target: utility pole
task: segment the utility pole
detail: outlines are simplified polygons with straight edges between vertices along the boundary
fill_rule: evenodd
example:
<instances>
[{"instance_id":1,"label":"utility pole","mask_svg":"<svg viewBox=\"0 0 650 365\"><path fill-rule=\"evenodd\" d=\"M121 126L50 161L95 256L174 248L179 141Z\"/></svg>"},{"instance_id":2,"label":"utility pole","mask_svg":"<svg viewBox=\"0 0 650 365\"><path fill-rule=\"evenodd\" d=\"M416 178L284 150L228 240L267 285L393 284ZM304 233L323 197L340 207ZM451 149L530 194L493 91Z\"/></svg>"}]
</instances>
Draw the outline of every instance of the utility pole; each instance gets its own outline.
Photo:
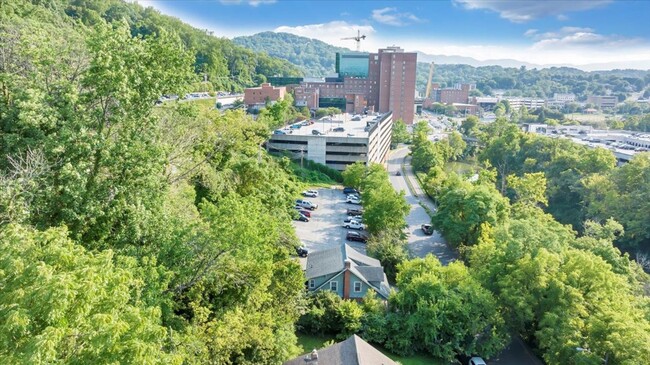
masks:
<instances>
[{"instance_id":1,"label":"utility pole","mask_svg":"<svg viewBox=\"0 0 650 365\"><path fill-rule=\"evenodd\" d=\"M303 164L304 152L304 147L301 147L300 153L301 159L300 158L301 164L301 169L303 168Z\"/></svg>"}]
</instances>

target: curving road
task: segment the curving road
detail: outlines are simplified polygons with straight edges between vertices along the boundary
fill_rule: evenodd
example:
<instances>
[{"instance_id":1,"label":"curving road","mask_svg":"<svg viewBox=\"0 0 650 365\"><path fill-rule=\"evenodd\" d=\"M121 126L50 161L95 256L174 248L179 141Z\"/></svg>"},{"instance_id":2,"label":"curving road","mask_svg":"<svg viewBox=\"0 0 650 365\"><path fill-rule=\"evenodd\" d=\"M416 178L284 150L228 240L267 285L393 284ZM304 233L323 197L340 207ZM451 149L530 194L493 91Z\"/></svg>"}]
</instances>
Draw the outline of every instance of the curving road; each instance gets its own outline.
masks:
<instances>
[{"instance_id":1,"label":"curving road","mask_svg":"<svg viewBox=\"0 0 650 365\"><path fill-rule=\"evenodd\" d=\"M425 223L430 223L430 217L422 205L426 206L431 211L435 211L435 206L425 194L421 191L409 164L402 170L402 164L406 158L408 163L410 159L407 155L409 151L407 147L401 147L391 152L388 162L388 170L391 182L396 191L404 191L406 200L411 208L410 212L406 218L408 226L407 230L408 234L408 247L412 256L417 257L423 257L430 253L436 256L445 265L457 258L457 253L448 247L439 232L435 231L433 235L429 236L425 235L421 229L421 225ZM414 191L409 188L406 179L410 181ZM396 175L397 171L401 171L401 176Z\"/></svg>"},{"instance_id":2,"label":"curving road","mask_svg":"<svg viewBox=\"0 0 650 365\"><path fill-rule=\"evenodd\" d=\"M458 253L447 246L442 236L436 230L432 236L425 236L420 228L421 224L430 222L430 217L421 205L425 205L431 212L435 211L435 206L422 190L412 171L407 147L400 147L389 154L388 169L391 182L396 191L405 191L406 200L411 207L410 212L406 219L409 233L408 246L412 256L423 257L430 253L435 255L445 265L458 258ZM512 340L499 356L492 359L488 363L495 365L543 365L542 361L537 358L526 344L517 336L513 336ZM396 176L396 171L401 171L401 176ZM409 178L411 187L406 183ZM405 162L403 170L401 164Z\"/></svg>"}]
</instances>

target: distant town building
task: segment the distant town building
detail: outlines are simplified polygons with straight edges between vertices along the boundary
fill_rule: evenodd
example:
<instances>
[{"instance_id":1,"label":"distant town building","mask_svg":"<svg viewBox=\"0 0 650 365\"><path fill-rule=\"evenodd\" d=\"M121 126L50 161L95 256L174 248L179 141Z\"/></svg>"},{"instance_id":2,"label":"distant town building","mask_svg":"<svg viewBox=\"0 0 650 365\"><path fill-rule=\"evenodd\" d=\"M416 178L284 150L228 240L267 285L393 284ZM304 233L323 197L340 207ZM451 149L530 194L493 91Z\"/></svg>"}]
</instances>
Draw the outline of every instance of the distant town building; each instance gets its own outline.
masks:
<instances>
[{"instance_id":1,"label":"distant town building","mask_svg":"<svg viewBox=\"0 0 650 365\"><path fill-rule=\"evenodd\" d=\"M286 87L275 87L268 83L263 83L260 87L256 87L250 88L245 89L244 98L244 102L249 108L262 107L268 102L274 102L285 97L286 91Z\"/></svg>"},{"instance_id":2,"label":"distant town building","mask_svg":"<svg viewBox=\"0 0 650 365\"><path fill-rule=\"evenodd\" d=\"M384 113L392 111L395 119L401 119L408 124L412 124L414 117L415 85L415 73L417 61L417 53L404 52L400 47L390 47L383 49L379 49L377 53L364 54L356 53L347 54L343 53L336 53L336 66L337 76L318 80L311 80L305 79L300 85L303 89L297 92L296 100L311 108L336 107L347 113L379 112ZM317 95L318 103L314 105L314 95Z\"/></svg>"},{"instance_id":3,"label":"distant town building","mask_svg":"<svg viewBox=\"0 0 650 365\"><path fill-rule=\"evenodd\" d=\"M546 100L542 99L527 98L509 97L505 97L501 100L507 100L510 106L511 110L517 110L523 106L530 110L531 109L535 109L540 108L546 106Z\"/></svg>"},{"instance_id":4,"label":"distant town building","mask_svg":"<svg viewBox=\"0 0 650 365\"><path fill-rule=\"evenodd\" d=\"M469 92L476 89L476 84L458 83L453 85L455 86L448 88L440 88L439 83L432 83L431 93L428 99L423 101L423 107L428 108L435 103L440 103L449 105L456 104L466 104L470 103Z\"/></svg>"},{"instance_id":5,"label":"distant town building","mask_svg":"<svg viewBox=\"0 0 650 365\"><path fill-rule=\"evenodd\" d=\"M373 162L383 164L387 162L391 139L393 120L393 114L389 112L381 115L357 116L338 116L333 120L327 117L317 121L310 125L303 126L299 123L282 130L276 130L267 143L267 149L272 152L289 152L298 157L303 157L338 170L344 170L348 165L359 161L367 164Z\"/></svg>"},{"instance_id":6,"label":"distant town building","mask_svg":"<svg viewBox=\"0 0 650 365\"><path fill-rule=\"evenodd\" d=\"M586 103L595 105L595 106L600 109L615 108L618 103L618 98L615 96L597 96L593 95L588 97Z\"/></svg>"},{"instance_id":7,"label":"distant town building","mask_svg":"<svg viewBox=\"0 0 650 365\"><path fill-rule=\"evenodd\" d=\"M575 94L571 93L555 93L552 99L548 100L547 101L546 106L552 108L561 108L565 106L569 103L575 102L576 98Z\"/></svg>"}]
</instances>

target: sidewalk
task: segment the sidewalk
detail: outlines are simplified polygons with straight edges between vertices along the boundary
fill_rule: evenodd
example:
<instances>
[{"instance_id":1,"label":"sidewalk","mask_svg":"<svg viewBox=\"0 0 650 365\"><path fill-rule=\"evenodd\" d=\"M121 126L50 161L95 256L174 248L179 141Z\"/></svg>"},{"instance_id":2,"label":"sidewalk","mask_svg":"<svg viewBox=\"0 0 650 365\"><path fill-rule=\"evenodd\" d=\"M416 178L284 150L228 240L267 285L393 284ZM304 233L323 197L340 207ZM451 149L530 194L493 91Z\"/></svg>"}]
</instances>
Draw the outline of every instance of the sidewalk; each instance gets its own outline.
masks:
<instances>
[{"instance_id":1,"label":"sidewalk","mask_svg":"<svg viewBox=\"0 0 650 365\"><path fill-rule=\"evenodd\" d=\"M403 160L401 168L404 177L407 181L407 185L411 191L412 195L416 197L420 203L424 205L431 213L435 212L437 208L435 204L431 199L426 193L420 185L419 181L416 176L411 165L411 155L406 155Z\"/></svg>"}]
</instances>

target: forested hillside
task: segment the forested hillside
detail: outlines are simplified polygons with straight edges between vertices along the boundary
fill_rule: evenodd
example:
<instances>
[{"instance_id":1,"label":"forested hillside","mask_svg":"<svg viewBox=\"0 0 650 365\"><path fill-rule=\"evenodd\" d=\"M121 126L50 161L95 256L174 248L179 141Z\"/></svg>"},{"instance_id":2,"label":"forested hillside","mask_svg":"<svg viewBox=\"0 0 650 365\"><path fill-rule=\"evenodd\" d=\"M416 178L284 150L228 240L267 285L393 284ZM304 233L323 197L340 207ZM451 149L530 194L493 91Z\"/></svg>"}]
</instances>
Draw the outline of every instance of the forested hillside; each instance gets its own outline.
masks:
<instances>
[{"instance_id":1,"label":"forested hillside","mask_svg":"<svg viewBox=\"0 0 650 365\"><path fill-rule=\"evenodd\" d=\"M240 91L245 87L253 86L265 81L267 76L300 76L300 70L285 60L271 57L263 53L257 53L236 45L232 41L193 27L175 18L164 15L152 8L144 8L136 3L114 0L49 0L42 3L59 17L65 14L72 20L76 20L87 26L93 26L103 21L112 22L125 21L128 25L132 36L143 36L158 34L162 31L172 32L178 35L187 49L194 55L193 69L199 80L207 79L208 84L195 84L192 91L202 91L221 90ZM20 3L9 2L5 7L9 7L8 12L13 7L20 8Z\"/></svg>"},{"instance_id":2,"label":"forested hillside","mask_svg":"<svg viewBox=\"0 0 650 365\"><path fill-rule=\"evenodd\" d=\"M160 95L180 92L196 81L197 56L192 46L213 48L210 54L219 58L225 72L240 72L230 86L241 87L254 77L275 72L286 64L241 49L223 40L200 44L208 39L173 19L122 2L8 1L0 2L0 186L0 364L276 364L298 354L293 325L298 318L304 279L299 266L289 255L298 243L291 225L292 202L300 188L286 161L272 158L259 148L269 134L271 121L265 114L253 121L241 112L220 113L211 107L203 109L192 103L173 103L153 107ZM166 21L178 26L180 34L168 30ZM260 69L262 60L271 62L268 70Z\"/></svg>"},{"instance_id":3,"label":"forested hillside","mask_svg":"<svg viewBox=\"0 0 650 365\"><path fill-rule=\"evenodd\" d=\"M611 93L618 96L621 101L631 93L646 91L650 85L650 72L638 70L622 70L587 72L568 67L541 69L509 68L498 66L475 67L467 65L438 64L435 68L433 81L445 86L451 86L457 83L476 83L479 91L478 95L492 95L495 89L505 91L507 95L546 98L552 98L554 93L574 93L582 102L590 95L603 95ZM251 36L234 38L234 42L255 51L265 52L272 56L285 59L300 67L306 76L323 76L333 73L335 64L334 53L339 52L350 52L349 49L338 48L317 40L284 33L264 32ZM418 62L416 89L424 94L429 70L429 63ZM646 93L650 96L650 90Z\"/></svg>"},{"instance_id":4,"label":"forested hillside","mask_svg":"<svg viewBox=\"0 0 650 365\"><path fill-rule=\"evenodd\" d=\"M322 77L330 75L335 72L335 52L351 52L351 50L344 48L336 47L316 39L312 39L287 33L266 32L262 32L251 36L243 36L234 38L232 42L257 52L264 52L271 56L287 60L293 64L299 67L305 76Z\"/></svg>"},{"instance_id":5,"label":"forested hillside","mask_svg":"<svg viewBox=\"0 0 650 365\"><path fill-rule=\"evenodd\" d=\"M622 102L631 92L640 92L646 90L650 85L650 72L637 70L622 70L587 72L572 68L551 68L545 69L505 68L498 66L473 67L466 65L436 65L433 81L438 82L445 86L451 86L456 83L476 83L478 91L485 95L492 95L495 89L505 91L506 95L545 98L552 98L554 93L574 93L580 101L584 101L588 95L605 95L610 94L617 95ZM417 90L425 90L429 68L429 64L419 63L417 71Z\"/></svg>"}]
</instances>

